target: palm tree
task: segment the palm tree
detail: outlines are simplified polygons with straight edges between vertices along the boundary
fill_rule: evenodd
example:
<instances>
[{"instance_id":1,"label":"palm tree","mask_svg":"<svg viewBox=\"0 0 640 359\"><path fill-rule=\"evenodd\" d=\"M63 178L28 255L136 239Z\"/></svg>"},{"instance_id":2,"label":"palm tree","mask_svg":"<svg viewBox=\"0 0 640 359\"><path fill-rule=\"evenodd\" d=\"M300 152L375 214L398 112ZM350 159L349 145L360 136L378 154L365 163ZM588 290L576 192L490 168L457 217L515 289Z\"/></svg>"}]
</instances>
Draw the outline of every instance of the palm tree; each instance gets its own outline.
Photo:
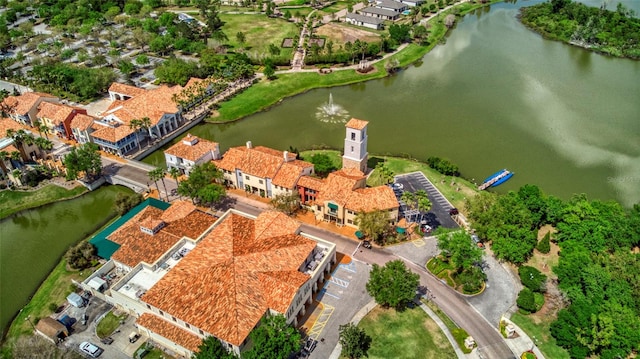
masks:
<instances>
[{"instance_id":1,"label":"palm tree","mask_svg":"<svg viewBox=\"0 0 640 359\"><path fill-rule=\"evenodd\" d=\"M135 131L136 137L136 141L138 144L138 150L141 151L141 143L139 137L139 131L138 131L141 127L141 121L137 119L132 119L129 124L130 128Z\"/></svg>"},{"instance_id":2,"label":"palm tree","mask_svg":"<svg viewBox=\"0 0 640 359\"><path fill-rule=\"evenodd\" d=\"M6 132L6 136L12 138L21 154L22 158L26 161L28 158L24 149L24 144L30 145L34 142L33 136L21 129L16 131L12 129L8 129Z\"/></svg>"},{"instance_id":3,"label":"palm tree","mask_svg":"<svg viewBox=\"0 0 640 359\"><path fill-rule=\"evenodd\" d=\"M158 180L162 180L163 185L165 190L165 194L167 192L165 182L164 184L164 180L165 170L162 168L157 168L147 173L150 179L150 180L154 181L155 185L158 190L159 199L162 199L160 193L159 188L157 182ZM167 196L167 201L168 199L168 194Z\"/></svg>"},{"instance_id":4,"label":"palm tree","mask_svg":"<svg viewBox=\"0 0 640 359\"><path fill-rule=\"evenodd\" d=\"M8 172L8 170L5 161L9 154L7 151L1 150L0 151L0 169L1 169L3 174L7 174Z\"/></svg>"},{"instance_id":5,"label":"palm tree","mask_svg":"<svg viewBox=\"0 0 640 359\"><path fill-rule=\"evenodd\" d=\"M428 196L425 190L419 190L415 192L415 196L418 210L422 211L423 212L428 212L431 208L432 204L428 198Z\"/></svg>"},{"instance_id":6,"label":"palm tree","mask_svg":"<svg viewBox=\"0 0 640 359\"><path fill-rule=\"evenodd\" d=\"M181 173L179 169L175 167L171 167L168 172L169 172L169 174L176 182L176 189L179 185L178 177L182 174Z\"/></svg>"},{"instance_id":7,"label":"palm tree","mask_svg":"<svg viewBox=\"0 0 640 359\"><path fill-rule=\"evenodd\" d=\"M38 148L39 148L46 153L53 149L53 142L45 138L39 137L34 140L34 142Z\"/></svg>"}]
</instances>

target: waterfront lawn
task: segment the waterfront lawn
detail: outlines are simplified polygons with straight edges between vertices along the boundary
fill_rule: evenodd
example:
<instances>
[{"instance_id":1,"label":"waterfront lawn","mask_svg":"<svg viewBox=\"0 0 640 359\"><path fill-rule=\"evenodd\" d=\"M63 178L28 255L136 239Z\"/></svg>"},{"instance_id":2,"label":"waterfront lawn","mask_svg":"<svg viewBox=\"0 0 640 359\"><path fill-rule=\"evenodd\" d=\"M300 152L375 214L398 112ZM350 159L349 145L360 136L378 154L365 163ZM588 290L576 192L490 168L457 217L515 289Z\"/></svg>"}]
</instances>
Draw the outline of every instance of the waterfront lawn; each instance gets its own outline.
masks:
<instances>
[{"instance_id":1,"label":"waterfront lawn","mask_svg":"<svg viewBox=\"0 0 640 359\"><path fill-rule=\"evenodd\" d=\"M448 340L436 324L423 310L418 307L399 312L394 309L384 309L378 306L365 316L359 325L372 339L371 347L368 352L368 357L373 359L378 358L413 358L417 357L424 358L456 358L455 353Z\"/></svg>"},{"instance_id":2,"label":"waterfront lawn","mask_svg":"<svg viewBox=\"0 0 640 359\"><path fill-rule=\"evenodd\" d=\"M75 197L87 191L85 187L81 186L68 190L58 186L50 184L36 191L29 192L23 191L15 191L5 190L0 192L0 219L7 217L20 211L41 206L48 203L54 202L58 200Z\"/></svg>"},{"instance_id":3,"label":"waterfront lawn","mask_svg":"<svg viewBox=\"0 0 640 359\"><path fill-rule=\"evenodd\" d=\"M275 18L270 18L263 14L220 14L220 19L225 22L224 31L228 38L228 43L234 48L245 48L251 52L258 54L269 53L268 49L270 44L276 45L281 51L280 57L292 57L292 49L286 49L280 47L284 38L294 38L297 45L298 34L299 32L296 25L283 19ZM245 36L245 41L241 45L237 40L236 33L243 32ZM252 24L249 29L246 24Z\"/></svg>"},{"instance_id":4,"label":"waterfront lawn","mask_svg":"<svg viewBox=\"0 0 640 359\"><path fill-rule=\"evenodd\" d=\"M550 325L553 320L555 320L555 315L553 318L543 317L534 317L531 315L524 315L517 312L511 315L510 320L512 321L528 334L529 337L536 338L537 345L538 347L546 358L569 359L570 357L567 351L563 348L557 345L554 337L550 333Z\"/></svg>"},{"instance_id":5,"label":"waterfront lawn","mask_svg":"<svg viewBox=\"0 0 640 359\"><path fill-rule=\"evenodd\" d=\"M38 289L30 301L17 316L12 323L7 336L7 347L21 336L31 334L34 330L26 319L30 317L31 322L35 324L42 318L52 314L52 312L49 307L52 302L60 306L65 303L67 297L75 288L72 284L71 280L82 281L88 277L93 271L89 269L82 271L68 271L66 268L66 260L62 259L49 275Z\"/></svg>"}]
</instances>

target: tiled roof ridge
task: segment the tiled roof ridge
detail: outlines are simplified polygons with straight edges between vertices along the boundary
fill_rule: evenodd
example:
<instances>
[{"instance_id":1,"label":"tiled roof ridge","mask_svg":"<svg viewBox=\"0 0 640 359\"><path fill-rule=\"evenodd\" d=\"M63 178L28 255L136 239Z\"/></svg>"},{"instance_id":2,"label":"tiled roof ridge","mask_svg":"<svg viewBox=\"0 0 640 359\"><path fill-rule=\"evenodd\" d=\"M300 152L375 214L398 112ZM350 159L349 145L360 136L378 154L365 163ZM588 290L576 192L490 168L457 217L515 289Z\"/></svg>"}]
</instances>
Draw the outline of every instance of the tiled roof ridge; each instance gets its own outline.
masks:
<instances>
[{"instance_id":1,"label":"tiled roof ridge","mask_svg":"<svg viewBox=\"0 0 640 359\"><path fill-rule=\"evenodd\" d=\"M239 275L238 267L235 263L236 258L233 255L231 259L233 262L232 266L234 274L232 277L233 285L231 286L233 291L234 291L233 295L234 305L234 316L235 320L232 326L234 342L238 343L240 335L238 322L240 322L239 318L240 318L242 314L239 309L242 302L238 300L239 295L238 293L236 279Z\"/></svg>"}]
</instances>

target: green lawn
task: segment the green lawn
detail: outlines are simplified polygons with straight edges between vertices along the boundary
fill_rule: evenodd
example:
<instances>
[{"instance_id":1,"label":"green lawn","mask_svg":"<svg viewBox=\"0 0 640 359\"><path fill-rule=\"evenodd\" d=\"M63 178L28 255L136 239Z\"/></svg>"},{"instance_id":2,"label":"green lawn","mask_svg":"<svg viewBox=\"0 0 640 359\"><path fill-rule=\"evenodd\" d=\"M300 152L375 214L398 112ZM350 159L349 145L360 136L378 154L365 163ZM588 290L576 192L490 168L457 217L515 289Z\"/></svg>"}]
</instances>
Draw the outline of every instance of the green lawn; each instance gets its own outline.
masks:
<instances>
[{"instance_id":1,"label":"green lawn","mask_svg":"<svg viewBox=\"0 0 640 359\"><path fill-rule=\"evenodd\" d=\"M554 337L550 333L550 329L551 319L538 323L535 322L530 315L525 315L518 313L511 314L510 320L512 321L528 334L532 339L535 338L538 347L546 358L561 359L569 359L570 357L566 350L558 346Z\"/></svg>"},{"instance_id":2,"label":"green lawn","mask_svg":"<svg viewBox=\"0 0 640 359\"><path fill-rule=\"evenodd\" d=\"M292 49L284 49L280 47L284 38L291 38L298 39L298 29L296 25L283 19L278 19L270 18L263 14L221 14L220 17L225 23L223 30L229 39L228 43L235 49L242 48L246 48L248 52L260 54L269 54L268 50L270 43L278 46L281 50L280 56L287 56L290 58L292 54ZM246 39L241 45L237 40L236 33L243 32Z\"/></svg>"},{"instance_id":3,"label":"green lawn","mask_svg":"<svg viewBox=\"0 0 640 359\"><path fill-rule=\"evenodd\" d=\"M114 315L113 312L109 312L98 324L96 328L96 333L98 337L103 338L108 336L112 334L120 325L120 321L126 319L127 315L125 314L118 316Z\"/></svg>"},{"instance_id":4,"label":"green lawn","mask_svg":"<svg viewBox=\"0 0 640 359\"><path fill-rule=\"evenodd\" d=\"M65 189L56 185L48 185L39 190L31 192L5 190L0 192L0 219L4 218L26 209L34 208L62 199L75 197L87 191L86 187L80 186L70 190Z\"/></svg>"},{"instance_id":5,"label":"green lawn","mask_svg":"<svg viewBox=\"0 0 640 359\"><path fill-rule=\"evenodd\" d=\"M328 156L331 160L335 167L340 168L342 167L342 158L339 152L332 150L310 150L308 151L304 151L300 152L300 158L305 161L310 162L313 155L318 154L324 154Z\"/></svg>"},{"instance_id":6,"label":"green lawn","mask_svg":"<svg viewBox=\"0 0 640 359\"><path fill-rule=\"evenodd\" d=\"M360 322L359 327L364 329L372 339L372 344L368 354L368 358L375 359L379 358L392 359L412 358L429 359L457 358L448 340L432 319L420 308L409 309L399 312L393 309L384 309L380 307L376 307Z\"/></svg>"}]
</instances>

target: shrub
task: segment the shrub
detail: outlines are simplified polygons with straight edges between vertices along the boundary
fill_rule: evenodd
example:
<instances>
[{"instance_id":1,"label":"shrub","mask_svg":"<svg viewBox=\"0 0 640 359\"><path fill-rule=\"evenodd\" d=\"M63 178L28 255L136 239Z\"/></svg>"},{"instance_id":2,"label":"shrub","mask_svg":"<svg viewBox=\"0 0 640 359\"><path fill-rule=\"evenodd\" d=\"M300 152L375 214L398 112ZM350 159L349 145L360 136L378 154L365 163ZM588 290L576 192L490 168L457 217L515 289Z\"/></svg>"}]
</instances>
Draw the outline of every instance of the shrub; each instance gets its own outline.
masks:
<instances>
[{"instance_id":1,"label":"shrub","mask_svg":"<svg viewBox=\"0 0 640 359\"><path fill-rule=\"evenodd\" d=\"M544 237L540 240L536 247L537 250L541 253L546 254L550 252L550 232L547 232Z\"/></svg>"},{"instance_id":2,"label":"shrub","mask_svg":"<svg viewBox=\"0 0 640 359\"><path fill-rule=\"evenodd\" d=\"M537 292L544 292L546 289L546 283L547 277L534 267L528 266L521 266L518 271L522 284L526 287L532 291Z\"/></svg>"},{"instance_id":3,"label":"shrub","mask_svg":"<svg viewBox=\"0 0 640 359\"><path fill-rule=\"evenodd\" d=\"M82 269L89 268L93 262L96 258L96 249L90 242L84 241L76 246L71 248L67 253L66 256L67 261L70 267L77 270Z\"/></svg>"},{"instance_id":4,"label":"shrub","mask_svg":"<svg viewBox=\"0 0 640 359\"><path fill-rule=\"evenodd\" d=\"M534 293L528 288L524 288L519 294L517 300L517 304L520 309L525 312L530 313L535 312L536 310Z\"/></svg>"},{"instance_id":5,"label":"shrub","mask_svg":"<svg viewBox=\"0 0 640 359\"><path fill-rule=\"evenodd\" d=\"M48 309L52 312L56 312L58 308L58 305L55 303L51 303L48 305Z\"/></svg>"},{"instance_id":6,"label":"shrub","mask_svg":"<svg viewBox=\"0 0 640 359\"><path fill-rule=\"evenodd\" d=\"M459 176L459 170L458 166L452 163L448 160L433 156L427 159L427 164L433 169L445 175L455 176Z\"/></svg>"},{"instance_id":7,"label":"shrub","mask_svg":"<svg viewBox=\"0 0 640 359\"><path fill-rule=\"evenodd\" d=\"M452 334L456 340L457 343L459 347L463 352L463 353L467 354L471 353L471 350L467 348L464 344L464 340L469 336L468 334L464 329L460 328L456 328L451 331Z\"/></svg>"}]
</instances>

